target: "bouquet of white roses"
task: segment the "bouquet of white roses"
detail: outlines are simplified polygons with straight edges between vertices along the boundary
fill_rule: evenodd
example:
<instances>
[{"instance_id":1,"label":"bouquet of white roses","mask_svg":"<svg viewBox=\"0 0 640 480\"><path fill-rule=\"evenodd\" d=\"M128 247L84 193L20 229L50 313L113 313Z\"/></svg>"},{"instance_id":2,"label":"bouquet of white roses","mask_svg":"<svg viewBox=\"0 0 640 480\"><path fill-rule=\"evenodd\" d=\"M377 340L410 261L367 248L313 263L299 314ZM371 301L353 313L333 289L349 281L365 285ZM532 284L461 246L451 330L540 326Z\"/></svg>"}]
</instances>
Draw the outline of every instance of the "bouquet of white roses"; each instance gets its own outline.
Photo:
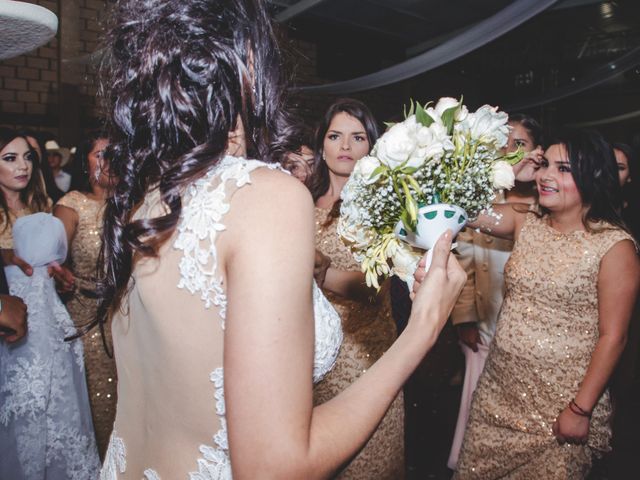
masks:
<instances>
[{"instance_id":1,"label":"bouquet of white roses","mask_svg":"<svg viewBox=\"0 0 640 480\"><path fill-rule=\"evenodd\" d=\"M469 112L462 102L452 98L441 98L434 107L412 103L403 122L392 125L377 141L370 155L359 160L342 192L342 203L338 231L360 264L368 285L379 288L378 278L395 274L406 281L411 277L423 252L416 248L431 249L434 241L447 228L453 228L455 233L461 229L469 218L475 218L483 209L490 209L496 190L511 188L515 182L511 165L522 159L522 152L503 155L500 150L506 145L509 130L507 114L486 104L474 112ZM440 214L429 206L440 206ZM425 220L434 220L429 224Z\"/></svg>"}]
</instances>

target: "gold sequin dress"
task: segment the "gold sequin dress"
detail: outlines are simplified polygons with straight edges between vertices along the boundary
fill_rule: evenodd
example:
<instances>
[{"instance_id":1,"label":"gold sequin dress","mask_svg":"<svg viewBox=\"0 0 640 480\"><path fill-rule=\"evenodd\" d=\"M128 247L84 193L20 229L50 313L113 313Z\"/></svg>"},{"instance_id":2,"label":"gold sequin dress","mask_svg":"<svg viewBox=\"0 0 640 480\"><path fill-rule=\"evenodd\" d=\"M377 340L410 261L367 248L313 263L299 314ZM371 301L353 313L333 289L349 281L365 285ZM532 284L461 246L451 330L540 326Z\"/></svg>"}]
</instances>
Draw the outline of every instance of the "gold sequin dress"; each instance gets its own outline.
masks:
<instances>
[{"instance_id":1,"label":"gold sequin dress","mask_svg":"<svg viewBox=\"0 0 640 480\"><path fill-rule=\"evenodd\" d=\"M486 363L475 392L455 479L580 479L585 477L590 469L592 455L609 450L611 406L608 391L603 394L593 411L587 445L559 445L551 431L555 418L575 396L588 368L598 337L598 300L597 283L600 261L615 243L632 237L619 229L598 227L596 232L579 231L563 234L550 227L544 218L528 214L511 256L505 267L506 294Z\"/></svg>"},{"instance_id":2,"label":"gold sequin dress","mask_svg":"<svg viewBox=\"0 0 640 480\"><path fill-rule=\"evenodd\" d=\"M392 344L397 336L395 324L392 318L389 291L389 281L383 284L379 295L381 300L375 305L357 301L348 300L324 290L325 294L341 317L344 338L335 366L314 389L314 401L316 405L326 402L347 388L380 357ZM402 392L393 403L374 434L362 450L348 465L337 478L360 480L400 480L404 478L404 406ZM343 270L360 270L350 252L340 239L336 231L337 219L325 227L327 215L331 210L315 207L316 227L316 247L324 254L331 258L331 266Z\"/></svg>"},{"instance_id":3,"label":"gold sequin dress","mask_svg":"<svg viewBox=\"0 0 640 480\"><path fill-rule=\"evenodd\" d=\"M73 296L66 306L76 326L83 326L95 319L97 307L95 276L98 257L101 245L102 223L104 201L91 199L81 192L72 191L59 200L57 204L75 210L79 219L75 235L69 247L71 268L75 277L76 287ZM99 329L95 328L83 337L86 374L93 420L100 457L103 458L108 444L115 416L116 396L116 369L114 360L106 354ZM111 331L107 324L105 332L111 352Z\"/></svg>"}]
</instances>

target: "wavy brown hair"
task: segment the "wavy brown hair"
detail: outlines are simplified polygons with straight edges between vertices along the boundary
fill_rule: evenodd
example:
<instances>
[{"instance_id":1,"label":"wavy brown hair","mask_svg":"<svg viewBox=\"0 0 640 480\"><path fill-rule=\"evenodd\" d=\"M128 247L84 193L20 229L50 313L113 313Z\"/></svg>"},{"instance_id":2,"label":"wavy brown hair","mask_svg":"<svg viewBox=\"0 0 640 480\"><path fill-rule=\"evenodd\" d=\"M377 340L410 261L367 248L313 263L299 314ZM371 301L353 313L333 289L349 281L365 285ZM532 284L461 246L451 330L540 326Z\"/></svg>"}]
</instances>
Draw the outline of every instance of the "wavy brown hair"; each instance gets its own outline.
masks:
<instances>
[{"instance_id":1,"label":"wavy brown hair","mask_svg":"<svg viewBox=\"0 0 640 480\"><path fill-rule=\"evenodd\" d=\"M101 271L104 271L98 319L101 323L120 306L130 280L134 257L156 256L159 247L174 233L182 211L181 197L187 186L210 170L225 154L229 133L235 129L239 117L245 130L248 156L271 162L271 152L278 151L287 134L288 121L283 107L280 53L263 0L122 0L115 5L107 40L107 56L103 65L103 79L111 129L109 136L112 142L107 152L111 172L119 178L114 194L108 201L105 213ZM133 212L151 188L157 188L168 213L157 218L132 220Z\"/></svg>"},{"instance_id":2,"label":"wavy brown hair","mask_svg":"<svg viewBox=\"0 0 640 480\"><path fill-rule=\"evenodd\" d=\"M17 138L22 138L27 144L29 148L32 167L31 177L26 187L20 191L20 201L33 212L46 212L50 211L50 202L46 192L40 166L40 160L36 152L30 145L25 136L9 128L0 128L0 152L8 144ZM2 218L0 218L0 231L6 230L11 224L9 208L6 199L2 190L0 188L0 205Z\"/></svg>"}]
</instances>

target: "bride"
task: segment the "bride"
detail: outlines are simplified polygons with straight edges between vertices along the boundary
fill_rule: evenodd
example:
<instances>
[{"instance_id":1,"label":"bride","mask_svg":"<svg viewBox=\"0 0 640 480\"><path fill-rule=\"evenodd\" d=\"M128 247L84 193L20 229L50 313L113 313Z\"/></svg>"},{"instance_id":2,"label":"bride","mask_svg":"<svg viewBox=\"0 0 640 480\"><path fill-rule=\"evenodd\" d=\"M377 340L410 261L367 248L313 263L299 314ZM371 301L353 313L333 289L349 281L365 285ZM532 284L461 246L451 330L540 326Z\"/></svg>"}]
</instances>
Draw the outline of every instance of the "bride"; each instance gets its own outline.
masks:
<instances>
[{"instance_id":1,"label":"bride","mask_svg":"<svg viewBox=\"0 0 640 480\"><path fill-rule=\"evenodd\" d=\"M101 479L228 479L257 478L325 478L331 476L365 444L405 381L435 341L466 278L450 252L450 233L440 240L430 273L416 292L409 326L383 357L343 393L315 408L312 403L312 386L334 363L341 337L339 318L313 283L314 251L313 201L305 187L269 159L287 137L287 124L281 99L280 57L264 4L258 0L119 1L109 38L110 58L106 71L113 128L112 171L120 180L105 212L104 287L101 321L111 321L119 383L116 420Z\"/></svg>"}]
</instances>

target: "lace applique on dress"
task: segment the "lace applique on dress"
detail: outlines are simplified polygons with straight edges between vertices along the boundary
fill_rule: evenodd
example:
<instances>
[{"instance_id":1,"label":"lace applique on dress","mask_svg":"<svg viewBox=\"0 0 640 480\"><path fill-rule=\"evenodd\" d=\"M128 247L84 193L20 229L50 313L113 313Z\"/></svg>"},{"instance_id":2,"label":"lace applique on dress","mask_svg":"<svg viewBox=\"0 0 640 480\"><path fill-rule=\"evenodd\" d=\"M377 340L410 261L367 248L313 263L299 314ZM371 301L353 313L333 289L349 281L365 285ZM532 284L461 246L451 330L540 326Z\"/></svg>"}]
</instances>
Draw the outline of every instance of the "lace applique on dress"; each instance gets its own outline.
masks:
<instances>
[{"instance_id":1,"label":"lace applique on dress","mask_svg":"<svg viewBox=\"0 0 640 480\"><path fill-rule=\"evenodd\" d=\"M112 432L105 458L100 474L99 480L117 480L118 476L118 473L124 473L126 470L126 449L123 441L117 434L115 428Z\"/></svg>"},{"instance_id":2,"label":"lace applique on dress","mask_svg":"<svg viewBox=\"0 0 640 480\"><path fill-rule=\"evenodd\" d=\"M225 230L222 218L229 210L230 206L226 199L226 180L234 180L238 188L250 183L250 173L257 168L264 167L274 169L278 168L278 164L268 164L254 160L249 160L227 156L206 175L189 186L186 193L174 248L184 251L179 266L181 278L177 288L186 288L191 294L199 293L207 309L214 305L220 307L220 314L224 322L226 306L226 298L221 279L217 278L217 252L215 248L215 242L218 232ZM214 188L212 180L219 175L221 182Z\"/></svg>"},{"instance_id":3,"label":"lace applique on dress","mask_svg":"<svg viewBox=\"0 0 640 480\"><path fill-rule=\"evenodd\" d=\"M250 172L261 167L280 169L280 165L227 156L205 176L191 185L185 195L182 212L174 247L184 252L179 264L180 276L178 287L199 295L206 309L214 305L218 307L223 329L226 312L226 295L222 281L217 274L217 251L215 245L217 234L225 229L222 219L230 207L226 197L226 181L233 180L237 189L251 183ZM231 480L232 473L228 450L227 425L225 415L226 410L224 396L224 369L218 366L210 375L209 380L213 383L216 414L219 418L221 427L212 438L215 446L199 445L201 456L197 461L197 470L188 474L190 480ZM313 293L316 343L313 381L318 381L332 368L338 353L342 339L341 323L339 316L314 282ZM111 462L109 468L115 476L101 476L101 480L116 480L116 462L122 473L126 464L124 457L124 443L113 433L112 441L120 442L110 446L103 471L107 468L107 461ZM145 472L145 480L161 480L156 472L148 468ZM220 183L215 185L214 179L219 176Z\"/></svg>"}]
</instances>

